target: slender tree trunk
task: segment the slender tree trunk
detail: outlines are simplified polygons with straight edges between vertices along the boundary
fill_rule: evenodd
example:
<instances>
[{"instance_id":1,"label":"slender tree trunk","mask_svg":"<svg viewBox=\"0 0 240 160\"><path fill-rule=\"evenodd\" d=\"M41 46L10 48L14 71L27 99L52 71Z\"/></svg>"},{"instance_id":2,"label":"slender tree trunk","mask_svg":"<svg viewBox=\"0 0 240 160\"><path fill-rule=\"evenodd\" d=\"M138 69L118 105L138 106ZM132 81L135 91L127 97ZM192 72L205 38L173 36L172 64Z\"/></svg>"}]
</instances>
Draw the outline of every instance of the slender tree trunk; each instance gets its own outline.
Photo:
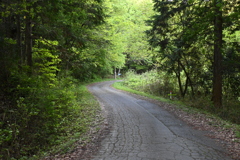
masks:
<instances>
[{"instance_id":1,"label":"slender tree trunk","mask_svg":"<svg viewBox=\"0 0 240 160\"><path fill-rule=\"evenodd\" d=\"M176 74L178 81L180 93L182 98L184 97L183 92L182 83L181 82L181 78L180 74L176 73Z\"/></svg>"},{"instance_id":2,"label":"slender tree trunk","mask_svg":"<svg viewBox=\"0 0 240 160\"><path fill-rule=\"evenodd\" d=\"M221 8L220 10L222 4L222 0L214 0L215 13L214 30L214 58L213 67L214 71L213 76L213 97L214 107L217 108L221 108L222 106L222 22L222 13Z\"/></svg>"},{"instance_id":3,"label":"slender tree trunk","mask_svg":"<svg viewBox=\"0 0 240 160\"><path fill-rule=\"evenodd\" d=\"M180 92L182 98L184 98L184 93L181 79L180 65L180 61L179 63L180 60L178 60L178 69L175 73L177 77L178 81L179 88Z\"/></svg>"},{"instance_id":4,"label":"slender tree trunk","mask_svg":"<svg viewBox=\"0 0 240 160\"><path fill-rule=\"evenodd\" d=\"M190 78L186 77L185 86L183 94L183 96L184 98L187 92L188 87L189 79Z\"/></svg>"},{"instance_id":5,"label":"slender tree trunk","mask_svg":"<svg viewBox=\"0 0 240 160\"><path fill-rule=\"evenodd\" d=\"M22 47L22 38L21 23L20 14L19 14L15 17L17 17L17 49L19 61L19 66L23 64L24 63L24 59ZM20 8L21 0L18 0L18 8Z\"/></svg>"},{"instance_id":6,"label":"slender tree trunk","mask_svg":"<svg viewBox=\"0 0 240 160\"><path fill-rule=\"evenodd\" d=\"M23 64L24 60L22 49L22 43L21 28L20 15L17 15L17 50L18 54L17 52L19 60L19 65Z\"/></svg>"},{"instance_id":7,"label":"slender tree trunk","mask_svg":"<svg viewBox=\"0 0 240 160\"><path fill-rule=\"evenodd\" d=\"M31 74L32 70L33 63L32 58L32 23L30 13L31 15L31 6L27 6L26 9L27 13L26 11L25 18L25 52L24 50L25 54L24 57L26 57L26 61L28 66L29 66L30 70L29 69L29 74ZM27 3L31 1L29 0L25 1L27 2Z\"/></svg>"},{"instance_id":8,"label":"slender tree trunk","mask_svg":"<svg viewBox=\"0 0 240 160\"><path fill-rule=\"evenodd\" d=\"M189 84L191 88L192 96L194 96L195 92L194 94L193 84L189 74L183 64L180 62L180 64L187 78L186 80L185 93L186 93L188 85Z\"/></svg>"},{"instance_id":9,"label":"slender tree trunk","mask_svg":"<svg viewBox=\"0 0 240 160\"><path fill-rule=\"evenodd\" d=\"M32 59L32 35L31 37L32 32L31 21L29 16L26 17L26 22L25 35L25 39L26 53L27 61L27 65L31 68L33 64Z\"/></svg>"}]
</instances>

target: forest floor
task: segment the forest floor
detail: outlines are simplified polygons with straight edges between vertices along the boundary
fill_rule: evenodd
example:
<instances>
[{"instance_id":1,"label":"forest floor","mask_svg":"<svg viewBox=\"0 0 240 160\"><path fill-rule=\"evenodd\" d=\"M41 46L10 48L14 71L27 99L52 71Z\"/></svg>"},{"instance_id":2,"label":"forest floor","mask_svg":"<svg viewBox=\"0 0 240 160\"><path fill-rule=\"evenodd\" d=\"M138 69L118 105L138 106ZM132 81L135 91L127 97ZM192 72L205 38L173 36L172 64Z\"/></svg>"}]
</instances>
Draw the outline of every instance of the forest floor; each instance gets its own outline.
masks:
<instances>
[{"instance_id":1,"label":"forest floor","mask_svg":"<svg viewBox=\"0 0 240 160\"><path fill-rule=\"evenodd\" d=\"M227 149L228 153L233 159L240 160L240 138L236 136L234 127L228 127L220 120L211 116L205 114L188 111L175 105L167 103L162 102L141 96L122 91L136 98L146 100L151 102L160 106L188 124L193 128L199 130L207 131L211 134L205 135L219 142ZM111 130L111 126L105 117L105 120L97 118L95 124L93 124L91 130L87 133L88 138L88 142L80 142L77 148L70 152L66 154L62 155L57 155L46 158L45 160L68 160L91 159L92 155L96 154L100 146L100 143L104 138ZM106 116L104 107L102 111L97 117L103 117Z\"/></svg>"}]
</instances>

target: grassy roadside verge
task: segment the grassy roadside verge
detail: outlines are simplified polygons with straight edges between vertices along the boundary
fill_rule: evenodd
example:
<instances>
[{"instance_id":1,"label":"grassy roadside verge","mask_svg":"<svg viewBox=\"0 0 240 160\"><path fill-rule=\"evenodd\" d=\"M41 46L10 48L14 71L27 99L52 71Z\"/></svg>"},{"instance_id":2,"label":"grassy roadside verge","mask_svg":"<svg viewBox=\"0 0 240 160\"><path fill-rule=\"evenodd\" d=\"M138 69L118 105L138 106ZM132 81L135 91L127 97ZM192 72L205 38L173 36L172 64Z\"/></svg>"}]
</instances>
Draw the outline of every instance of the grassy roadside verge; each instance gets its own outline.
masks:
<instances>
[{"instance_id":1,"label":"grassy roadside verge","mask_svg":"<svg viewBox=\"0 0 240 160\"><path fill-rule=\"evenodd\" d=\"M25 158L30 160L43 159L52 159L52 155L53 156L64 154L70 152L80 144L83 146L87 144L89 142L89 138L87 134L92 126L96 120L96 115L100 113L100 108L98 103L94 96L88 91L87 86L90 83L85 83L83 84L77 84L75 88L72 88L76 98L75 99L74 106L72 106L72 110L73 114L70 114L67 118L62 121L63 125L62 132L61 134L55 142L55 144L45 151L41 151L36 155L30 158ZM24 160L24 156L23 158L20 160Z\"/></svg>"},{"instance_id":2,"label":"grassy roadside verge","mask_svg":"<svg viewBox=\"0 0 240 160\"><path fill-rule=\"evenodd\" d=\"M180 101L175 101L168 99L152 95L147 93L134 90L126 86L125 86L123 82L117 82L113 84L113 86L114 88L125 91L135 94L139 95L162 102L167 104L174 105L174 107L183 111L184 112L194 115L202 115L207 118L215 120L215 121L208 122L212 126L221 128L223 130L232 129L235 135L235 139L233 139L233 141L240 142L240 125L235 124L228 121L223 120L215 115L203 110L191 107L184 103Z\"/></svg>"},{"instance_id":3,"label":"grassy roadside verge","mask_svg":"<svg viewBox=\"0 0 240 160\"><path fill-rule=\"evenodd\" d=\"M143 96L149 98L163 102L171 104L179 105L179 107L183 106L185 105L181 102L179 101L174 101L161 97L149 94L149 93L138 91L130 88L124 85L123 82L115 82L112 86L117 89L129 92L135 94Z\"/></svg>"}]
</instances>

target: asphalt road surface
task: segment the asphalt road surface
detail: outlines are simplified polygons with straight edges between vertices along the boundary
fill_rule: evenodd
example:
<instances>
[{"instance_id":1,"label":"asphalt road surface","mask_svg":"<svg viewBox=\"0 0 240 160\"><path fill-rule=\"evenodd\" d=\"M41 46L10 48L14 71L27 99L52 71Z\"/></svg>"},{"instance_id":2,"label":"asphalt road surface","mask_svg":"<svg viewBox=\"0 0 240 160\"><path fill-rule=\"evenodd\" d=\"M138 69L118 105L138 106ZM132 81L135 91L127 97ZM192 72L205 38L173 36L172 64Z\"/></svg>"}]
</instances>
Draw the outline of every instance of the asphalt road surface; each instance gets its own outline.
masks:
<instances>
[{"instance_id":1,"label":"asphalt road surface","mask_svg":"<svg viewBox=\"0 0 240 160\"><path fill-rule=\"evenodd\" d=\"M204 131L198 131L193 129L182 121L160 107L145 100L135 98L130 95L110 87L110 85L115 81L109 81L107 82L97 83L93 85L89 86L89 90L94 94L103 105L107 113L110 124L112 126L109 134L105 135L105 138L101 141L101 146L98 153L92 157L93 160L230 160L232 159L226 155L226 151L216 141L205 136L208 132Z\"/></svg>"}]
</instances>

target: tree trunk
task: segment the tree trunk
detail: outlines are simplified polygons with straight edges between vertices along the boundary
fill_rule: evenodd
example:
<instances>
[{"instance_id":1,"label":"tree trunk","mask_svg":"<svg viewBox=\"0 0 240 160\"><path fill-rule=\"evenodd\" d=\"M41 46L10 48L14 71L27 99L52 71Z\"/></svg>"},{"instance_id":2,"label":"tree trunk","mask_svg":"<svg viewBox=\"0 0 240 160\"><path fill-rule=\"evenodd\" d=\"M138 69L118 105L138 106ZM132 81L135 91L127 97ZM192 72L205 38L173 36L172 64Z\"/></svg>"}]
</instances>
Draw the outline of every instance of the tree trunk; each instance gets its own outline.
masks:
<instances>
[{"instance_id":1,"label":"tree trunk","mask_svg":"<svg viewBox=\"0 0 240 160\"><path fill-rule=\"evenodd\" d=\"M20 15L17 15L17 53L18 51L17 55L18 53L19 63L20 65L23 64L24 60L24 58L22 50L22 43L21 28Z\"/></svg>"},{"instance_id":2,"label":"tree trunk","mask_svg":"<svg viewBox=\"0 0 240 160\"><path fill-rule=\"evenodd\" d=\"M16 14L17 24L17 52L19 60L19 66L23 64L24 62L24 57L22 47L22 35L21 26L22 28L21 23L21 18L19 13L17 16ZM21 0L18 0L18 6L20 9Z\"/></svg>"},{"instance_id":3,"label":"tree trunk","mask_svg":"<svg viewBox=\"0 0 240 160\"><path fill-rule=\"evenodd\" d=\"M31 69L33 64L32 59L32 37L31 35L32 33L31 20L29 15L27 15L26 18L25 38L26 54L27 60L27 64Z\"/></svg>"},{"instance_id":4,"label":"tree trunk","mask_svg":"<svg viewBox=\"0 0 240 160\"><path fill-rule=\"evenodd\" d=\"M180 93L182 98L184 98L184 93L181 79L180 65L180 60L178 60L178 68L175 72L176 76L177 76L178 82Z\"/></svg>"},{"instance_id":5,"label":"tree trunk","mask_svg":"<svg viewBox=\"0 0 240 160\"><path fill-rule=\"evenodd\" d=\"M191 88L192 96L193 97L194 97L194 93L193 84L189 74L183 64L180 62L180 64L185 74L187 79L186 80L185 93L186 93L188 85L189 84Z\"/></svg>"},{"instance_id":6,"label":"tree trunk","mask_svg":"<svg viewBox=\"0 0 240 160\"><path fill-rule=\"evenodd\" d=\"M213 97L214 107L217 108L221 108L222 106L222 22L222 11L221 11L222 0L214 0L215 13L214 30L214 55L213 70L214 68L213 75ZM220 3L221 5L219 5Z\"/></svg>"}]
</instances>

